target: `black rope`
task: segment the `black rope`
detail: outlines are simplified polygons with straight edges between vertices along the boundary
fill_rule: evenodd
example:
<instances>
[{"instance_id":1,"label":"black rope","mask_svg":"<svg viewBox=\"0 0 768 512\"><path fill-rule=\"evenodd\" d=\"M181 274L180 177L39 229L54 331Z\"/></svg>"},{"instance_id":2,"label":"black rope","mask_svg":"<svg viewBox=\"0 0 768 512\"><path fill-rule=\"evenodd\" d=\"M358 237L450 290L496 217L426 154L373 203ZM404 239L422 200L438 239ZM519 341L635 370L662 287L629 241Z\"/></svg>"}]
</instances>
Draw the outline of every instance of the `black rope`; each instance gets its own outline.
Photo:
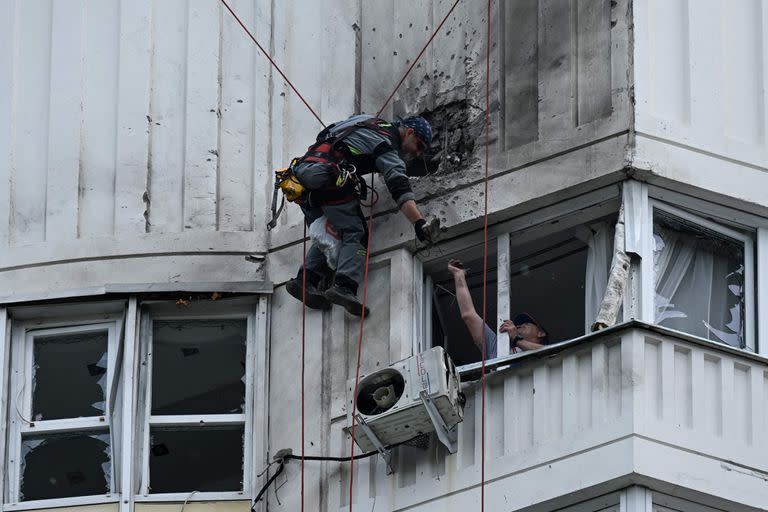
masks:
<instances>
[{"instance_id":1,"label":"black rope","mask_svg":"<svg viewBox=\"0 0 768 512\"><path fill-rule=\"evenodd\" d=\"M255 512L255 506L262 498L267 491L269 487L284 470L285 462L287 460L302 460L302 456L298 455L288 454L279 460L279 467L275 474L271 476L259 492L253 502L251 511ZM318 461L348 462L352 459L349 457L338 457L308 456L304 456L303 460ZM368 458L378 454L378 451L373 451L353 456L354 460L358 460Z\"/></svg>"},{"instance_id":2,"label":"black rope","mask_svg":"<svg viewBox=\"0 0 768 512\"><path fill-rule=\"evenodd\" d=\"M267 491L269 487L284 470L284 467L287 460L302 460L300 455L295 455L290 452L275 462L279 462L280 466L274 475L268 479L266 483L259 492L253 502L251 512L255 512L255 506L262 498ZM378 454L378 451L372 451L349 457L313 456L304 456L303 460L315 461L348 462L352 460L358 460L368 458ZM404 441L385 447L389 449L408 443L410 441Z\"/></svg>"},{"instance_id":3,"label":"black rope","mask_svg":"<svg viewBox=\"0 0 768 512\"><path fill-rule=\"evenodd\" d=\"M267 482L260 491L254 500L253 505L251 509L252 512L255 510L255 506L260 500L267 491L269 487L282 472L283 472L285 464L284 460L281 460L279 468L273 476L269 478Z\"/></svg>"},{"instance_id":4,"label":"black rope","mask_svg":"<svg viewBox=\"0 0 768 512\"><path fill-rule=\"evenodd\" d=\"M313 456L305 456L303 460L321 461L348 462L352 460L352 458L348 456L347 457ZM358 460L366 458L379 454L378 450L353 456L354 460ZM292 455L286 455L285 459L297 460L301 460L301 456L290 454Z\"/></svg>"}]
</instances>

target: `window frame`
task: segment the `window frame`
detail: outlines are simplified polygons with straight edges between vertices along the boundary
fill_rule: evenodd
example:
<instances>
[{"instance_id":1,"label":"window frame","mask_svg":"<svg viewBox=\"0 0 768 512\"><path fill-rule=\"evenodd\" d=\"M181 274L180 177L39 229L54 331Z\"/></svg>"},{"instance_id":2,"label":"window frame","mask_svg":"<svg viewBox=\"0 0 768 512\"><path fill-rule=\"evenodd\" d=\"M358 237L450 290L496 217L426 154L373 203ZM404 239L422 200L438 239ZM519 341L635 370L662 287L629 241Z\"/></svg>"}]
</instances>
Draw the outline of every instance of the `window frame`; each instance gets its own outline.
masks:
<instances>
[{"instance_id":1,"label":"window frame","mask_svg":"<svg viewBox=\"0 0 768 512\"><path fill-rule=\"evenodd\" d=\"M524 213L512 219L488 227L489 244L495 239L497 254L497 326L508 316L504 313L509 311L511 301L510 292L510 263L512 251L511 240L519 243L531 241L569 230L612 214L618 214L622 199L622 187L614 185L594 190L543 208ZM419 353L432 347L431 328L432 282L430 273L424 267L438 260L445 259L446 254L454 253L465 247L483 242L483 230L478 230L458 237L439 245L441 250L421 254L413 260L416 267L414 277L420 277L420 293L416 293L416 315L422 320L414 322L412 353ZM509 340L507 336L497 336L497 354L509 354ZM470 363L456 367L458 371L478 363ZM500 355L496 358L509 356Z\"/></svg>"},{"instance_id":2,"label":"window frame","mask_svg":"<svg viewBox=\"0 0 768 512\"><path fill-rule=\"evenodd\" d=\"M11 361L23 361L22 365L13 365L9 372L7 437L8 441L7 466L8 502L2 505L3 510L23 510L114 502L119 501L120 485L117 475L121 463L117 455L115 434L115 418L121 418L120 410L110 411L116 404L111 401L114 386L119 386L118 381L121 371L119 367L119 347L123 329L123 314L109 313L97 318L87 317L62 320L26 320L13 323L11 331ZM32 413L32 372L34 341L36 337L43 335L100 331L107 330L107 383L105 391L105 410L103 415L85 417L35 421L30 417ZM19 501L21 482L21 444L23 435L36 434L40 435L82 431L103 429L110 438L110 491L105 494L23 501ZM18 416L26 413L24 419Z\"/></svg>"},{"instance_id":3,"label":"window frame","mask_svg":"<svg viewBox=\"0 0 768 512\"><path fill-rule=\"evenodd\" d=\"M653 232L654 214L657 210L671 215L743 243L744 247L744 341L745 347L733 347L755 353L757 346L755 333L756 303L755 240L747 234L692 212L676 207L649 196L648 205L647 233L649 248L648 256L652 269L653 261ZM655 271L652 270L642 284L644 293L651 297L655 296ZM654 318L650 318L650 323L655 324L655 308L655 304L650 312ZM709 340L719 343L717 340Z\"/></svg>"},{"instance_id":4,"label":"window frame","mask_svg":"<svg viewBox=\"0 0 768 512\"><path fill-rule=\"evenodd\" d=\"M260 302L256 300L246 305L233 305L225 311L219 311L215 308L208 312L201 308L182 313L170 311L162 307L143 311L141 317L139 360L147 363L141 365L141 372L138 378L140 383L137 412L137 425L139 432L136 438L140 443L136 462L141 464L134 502L195 501L234 501L251 499L253 491L253 446L259 442L253 439L254 427L254 391L256 360L256 347L257 311ZM153 322L157 320L224 320L228 319L246 319L246 355L244 411L240 414L170 415L151 415ZM156 426L207 426L244 425L242 491L199 492L194 490L178 493L151 493L149 487L150 441L151 427Z\"/></svg>"}]
</instances>

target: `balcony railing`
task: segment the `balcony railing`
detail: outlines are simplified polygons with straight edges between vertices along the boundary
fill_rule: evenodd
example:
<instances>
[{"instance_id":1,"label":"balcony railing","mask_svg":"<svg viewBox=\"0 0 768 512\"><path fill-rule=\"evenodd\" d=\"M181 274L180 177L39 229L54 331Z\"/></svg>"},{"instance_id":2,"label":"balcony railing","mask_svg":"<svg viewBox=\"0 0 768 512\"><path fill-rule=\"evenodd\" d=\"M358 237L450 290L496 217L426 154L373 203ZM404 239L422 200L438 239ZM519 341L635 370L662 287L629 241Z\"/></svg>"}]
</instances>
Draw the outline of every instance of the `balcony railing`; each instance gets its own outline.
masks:
<instances>
[{"instance_id":1,"label":"balcony railing","mask_svg":"<svg viewBox=\"0 0 768 512\"><path fill-rule=\"evenodd\" d=\"M638 483L669 491L681 487L757 508L768 503L768 359L655 326L632 322L567 342L493 361L486 380L485 445L486 510L516 510L581 490L574 500L581 500ZM355 510L412 510L462 510L479 505L481 456L481 399L479 381L465 381L479 376L479 369L471 367L463 371L463 389L467 396L464 422L458 426L458 453L451 455L434 439L426 448L401 446L395 450L395 473L387 477L384 464L375 457L355 464ZM345 465L328 467L329 510L347 510L349 476ZM349 442L338 432L339 444Z\"/></svg>"}]
</instances>

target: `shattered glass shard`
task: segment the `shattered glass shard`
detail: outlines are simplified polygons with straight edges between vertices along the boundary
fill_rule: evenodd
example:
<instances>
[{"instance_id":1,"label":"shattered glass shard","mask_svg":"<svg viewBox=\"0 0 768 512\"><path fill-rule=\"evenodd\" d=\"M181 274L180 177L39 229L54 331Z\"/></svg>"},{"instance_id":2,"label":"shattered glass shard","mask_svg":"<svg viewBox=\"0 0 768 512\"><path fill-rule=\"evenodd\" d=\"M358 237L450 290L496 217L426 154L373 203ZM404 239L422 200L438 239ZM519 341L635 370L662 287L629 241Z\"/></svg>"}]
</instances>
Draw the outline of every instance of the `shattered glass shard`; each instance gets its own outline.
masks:
<instances>
[{"instance_id":1,"label":"shattered glass shard","mask_svg":"<svg viewBox=\"0 0 768 512\"><path fill-rule=\"evenodd\" d=\"M32 407L33 417L43 420L96 416L103 414L105 410L108 335L107 331L98 331L69 334L35 337L33 350L34 364Z\"/></svg>"},{"instance_id":2,"label":"shattered glass shard","mask_svg":"<svg viewBox=\"0 0 768 512\"><path fill-rule=\"evenodd\" d=\"M108 434L93 431L45 435L22 438L22 449L20 496L20 501L73 497L106 494L110 492L111 467L111 453Z\"/></svg>"}]
</instances>

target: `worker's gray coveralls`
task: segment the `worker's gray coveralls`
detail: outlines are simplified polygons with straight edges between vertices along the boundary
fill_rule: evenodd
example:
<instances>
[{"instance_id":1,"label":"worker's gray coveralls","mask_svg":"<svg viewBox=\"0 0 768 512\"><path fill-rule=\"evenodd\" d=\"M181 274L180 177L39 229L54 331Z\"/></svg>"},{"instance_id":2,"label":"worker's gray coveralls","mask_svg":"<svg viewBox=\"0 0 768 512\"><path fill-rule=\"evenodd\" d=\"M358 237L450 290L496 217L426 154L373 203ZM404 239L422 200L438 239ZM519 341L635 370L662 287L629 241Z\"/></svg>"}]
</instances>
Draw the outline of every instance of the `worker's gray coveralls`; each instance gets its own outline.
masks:
<instances>
[{"instance_id":1,"label":"worker's gray coveralls","mask_svg":"<svg viewBox=\"0 0 768 512\"><path fill-rule=\"evenodd\" d=\"M301 206L308 226L324 214L342 238L342 243L338 258L335 281L340 284L356 289L356 285L361 281L365 259L367 240L367 229L365 219L360 208L359 199L355 197L339 204L325 204L324 200L315 201L310 191L310 200ZM371 129L361 127L346 137L343 143L354 149L356 155L379 155L375 160L375 169L358 169L358 174L365 174L376 170L382 175L387 188L399 207L405 202L414 198L406 172L406 165L399 153L400 141L397 130L393 130L393 138L387 138ZM297 166L294 170L295 175L303 185L311 191L318 191L333 184L336 178L328 172L328 164L315 162L305 162ZM320 278L330 275L332 271L327 265L325 258L320 249L314 243L307 254L308 280L317 285ZM331 135L336 134L353 124L373 118L367 115L357 115L339 123L330 130Z\"/></svg>"}]
</instances>

